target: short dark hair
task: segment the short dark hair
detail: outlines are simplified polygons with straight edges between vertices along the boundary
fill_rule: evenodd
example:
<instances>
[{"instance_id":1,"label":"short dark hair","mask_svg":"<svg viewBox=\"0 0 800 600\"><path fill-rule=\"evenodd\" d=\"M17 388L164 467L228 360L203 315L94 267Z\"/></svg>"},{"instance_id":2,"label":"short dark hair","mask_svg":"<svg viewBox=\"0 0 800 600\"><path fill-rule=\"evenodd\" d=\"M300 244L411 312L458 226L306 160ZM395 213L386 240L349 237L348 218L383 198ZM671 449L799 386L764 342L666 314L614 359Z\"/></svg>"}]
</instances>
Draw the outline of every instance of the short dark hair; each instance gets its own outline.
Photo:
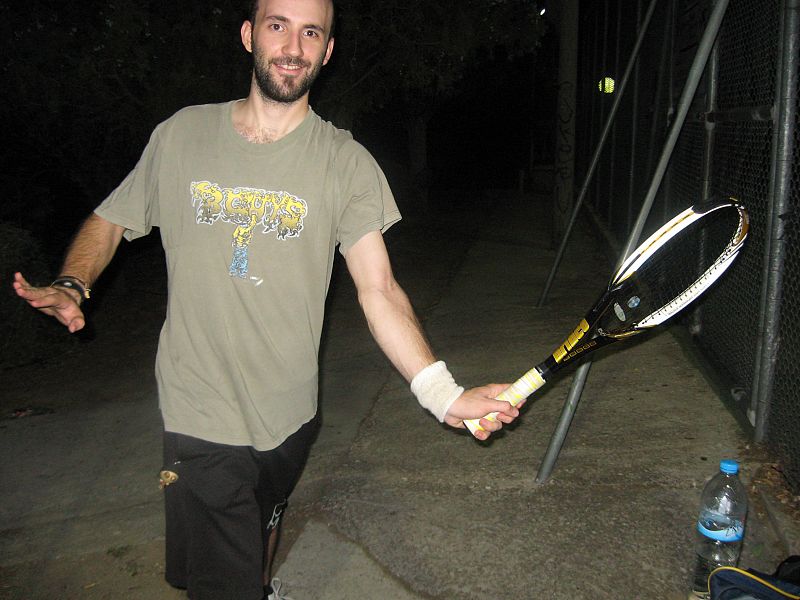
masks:
<instances>
[{"instance_id":1,"label":"short dark hair","mask_svg":"<svg viewBox=\"0 0 800 600\"><path fill-rule=\"evenodd\" d=\"M255 24L256 19L259 6L261 0L247 0L247 11L245 18L250 21L251 24ZM333 37L336 23L336 13L334 0L329 0L333 11L331 26L328 36L328 40Z\"/></svg>"}]
</instances>

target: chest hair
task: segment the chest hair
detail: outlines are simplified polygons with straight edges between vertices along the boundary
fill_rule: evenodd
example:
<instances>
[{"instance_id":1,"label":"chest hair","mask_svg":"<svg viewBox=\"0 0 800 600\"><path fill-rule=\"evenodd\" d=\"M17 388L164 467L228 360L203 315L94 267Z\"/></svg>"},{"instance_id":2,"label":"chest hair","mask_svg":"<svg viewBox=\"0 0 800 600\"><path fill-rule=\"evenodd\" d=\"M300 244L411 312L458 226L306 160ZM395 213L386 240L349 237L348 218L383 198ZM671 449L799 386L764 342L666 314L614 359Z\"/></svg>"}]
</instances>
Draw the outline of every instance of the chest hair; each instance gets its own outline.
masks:
<instances>
[{"instance_id":1,"label":"chest hair","mask_svg":"<svg viewBox=\"0 0 800 600\"><path fill-rule=\"evenodd\" d=\"M259 144L263 144L275 142L279 137L273 130L247 127L241 126L236 126L237 132L245 139L252 143Z\"/></svg>"}]
</instances>

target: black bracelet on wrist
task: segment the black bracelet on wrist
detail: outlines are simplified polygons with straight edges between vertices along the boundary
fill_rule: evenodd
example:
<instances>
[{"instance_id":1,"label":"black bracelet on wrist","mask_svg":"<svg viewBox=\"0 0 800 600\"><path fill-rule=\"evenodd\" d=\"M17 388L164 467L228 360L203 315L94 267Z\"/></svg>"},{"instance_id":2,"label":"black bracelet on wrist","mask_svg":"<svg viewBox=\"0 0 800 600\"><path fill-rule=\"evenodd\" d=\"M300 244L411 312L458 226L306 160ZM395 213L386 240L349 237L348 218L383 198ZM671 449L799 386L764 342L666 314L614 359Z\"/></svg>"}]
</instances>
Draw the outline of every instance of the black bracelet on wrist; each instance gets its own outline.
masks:
<instances>
[{"instance_id":1,"label":"black bracelet on wrist","mask_svg":"<svg viewBox=\"0 0 800 600\"><path fill-rule=\"evenodd\" d=\"M71 276L59 276L49 285L52 287L62 287L66 289L71 289L77 291L82 299L89 299L91 291L81 279Z\"/></svg>"}]
</instances>

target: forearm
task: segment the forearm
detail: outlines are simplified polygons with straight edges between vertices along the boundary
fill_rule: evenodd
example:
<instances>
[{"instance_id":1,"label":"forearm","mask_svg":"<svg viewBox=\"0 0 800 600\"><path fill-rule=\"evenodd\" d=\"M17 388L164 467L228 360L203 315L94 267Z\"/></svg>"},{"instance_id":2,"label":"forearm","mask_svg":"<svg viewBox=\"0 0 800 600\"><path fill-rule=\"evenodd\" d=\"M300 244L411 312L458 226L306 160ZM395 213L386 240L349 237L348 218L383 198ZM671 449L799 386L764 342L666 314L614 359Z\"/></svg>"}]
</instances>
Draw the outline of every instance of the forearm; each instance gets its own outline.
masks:
<instances>
[{"instance_id":1,"label":"forearm","mask_svg":"<svg viewBox=\"0 0 800 600\"><path fill-rule=\"evenodd\" d=\"M422 406L439 419L455 427L464 427L463 420L479 418L493 412L499 413L496 421L480 420L483 430L476 431L475 436L482 440L517 416L518 411L508 403L494 399L506 386L502 385L490 385L465 391L457 385L443 362L436 360L407 296L394 278L380 231L370 232L351 247L345 257L358 292L358 298L373 336L382 350L406 380L410 382L412 391Z\"/></svg>"},{"instance_id":2,"label":"forearm","mask_svg":"<svg viewBox=\"0 0 800 600\"><path fill-rule=\"evenodd\" d=\"M66 254L60 274L79 278L89 286L93 284L112 259L122 238L124 228L114 224L92 213L82 225L75 236Z\"/></svg>"},{"instance_id":3,"label":"forearm","mask_svg":"<svg viewBox=\"0 0 800 600\"><path fill-rule=\"evenodd\" d=\"M359 300L367 320L371 333L382 350L405 379L409 382L421 370L436 360L428 342L406 294L395 281L391 280L381 287L369 288L359 292Z\"/></svg>"},{"instance_id":4,"label":"forearm","mask_svg":"<svg viewBox=\"0 0 800 600\"><path fill-rule=\"evenodd\" d=\"M477 419L491 413L498 413L495 421L480 420L482 429L474 433L477 439L486 440L492 431L496 431L505 423L509 423L520 413L507 402L496 401L496 396L508 386L494 384L465 391L463 387L458 386L442 361L437 362L407 297L401 288L392 280L392 284L372 289L359 293L359 300L367 317L371 332L386 355L411 385L411 389L422 406L431 412L437 419L454 427L464 427L463 420L467 418Z\"/></svg>"}]
</instances>

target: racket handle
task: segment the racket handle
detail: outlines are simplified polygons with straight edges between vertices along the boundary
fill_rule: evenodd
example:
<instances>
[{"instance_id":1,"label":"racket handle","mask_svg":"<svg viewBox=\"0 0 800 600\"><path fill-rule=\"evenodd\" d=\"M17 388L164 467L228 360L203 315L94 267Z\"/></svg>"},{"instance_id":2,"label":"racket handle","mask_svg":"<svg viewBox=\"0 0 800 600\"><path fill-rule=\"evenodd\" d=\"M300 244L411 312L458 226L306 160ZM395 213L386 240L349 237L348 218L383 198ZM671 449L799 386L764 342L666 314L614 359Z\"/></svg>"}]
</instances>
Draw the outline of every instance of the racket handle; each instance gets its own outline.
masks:
<instances>
[{"instance_id":1,"label":"racket handle","mask_svg":"<svg viewBox=\"0 0 800 600\"><path fill-rule=\"evenodd\" d=\"M536 390L543 386L546 382L541 373L535 366L500 394L497 397L497 399L509 402L512 406L516 406ZM473 434L484 429L479 423L480 419L470 419L464 421L465 425ZM496 421L497 412L493 412L483 417L490 421Z\"/></svg>"}]
</instances>

